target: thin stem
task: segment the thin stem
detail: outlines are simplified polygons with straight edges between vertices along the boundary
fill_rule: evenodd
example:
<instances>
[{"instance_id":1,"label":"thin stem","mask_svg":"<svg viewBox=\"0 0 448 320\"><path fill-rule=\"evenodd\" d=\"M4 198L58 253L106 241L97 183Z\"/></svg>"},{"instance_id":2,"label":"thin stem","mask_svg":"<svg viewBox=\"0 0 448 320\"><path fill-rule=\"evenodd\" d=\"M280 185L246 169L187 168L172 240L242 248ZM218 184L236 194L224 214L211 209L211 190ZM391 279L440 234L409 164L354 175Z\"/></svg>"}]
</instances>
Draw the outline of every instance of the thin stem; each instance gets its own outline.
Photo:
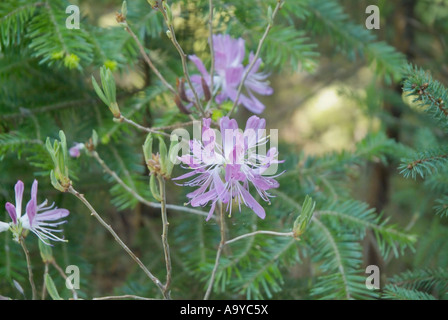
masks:
<instances>
[{"instance_id":1,"label":"thin stem","mask_svg":"<svg viewBox=\"0 0 448 320\"><path fill-rule=\"evenodd\" d=\"M68 277L67 276L63 269L59 266L55 260L52 260L51 263L54 268L58 271L62 278L66 281ZM70 288L72 292L73 299L76 300L78 299L78 296L76 290L74 288Z\"/></svg>"},{"instance_id":2,"label":"thin stem","mask_svg":"<svg viewBox=\"0 0 448 320\"><path fill-rule=\"evenodd\" d=\"M142 126L134 121L127 118L122 115L121 114L119 118L116 118L116 121L120 122L124 122L133 126L140 130L151 133L159 134L168 137L170 137L170 135L164 132Z\"/></svg>"},{"instance_id":3,"label":"thin stem","mask_svg":"<svg viewBox=\"0 0 448 320\"><path fill-rule=\"evenodd\" d=\"M294 236L293 232L281 233L283 232L266 231L261 230L253 232L245 234L244 234L233 239L229 240L225 242L225 245L235 242L242 239L260 234L264 234L276 236L287 237L294 237Z\"/></svg>"},{"instance_id":4,"label":"thin stem","mask_svg":"<svg viewBox=\"0 0 448 320\"><path fill-rule=\"evenodd\" d=\"M232 108L227 115L228 117L232 114L239 102L239 99L241 95L244 84L247 78L257 61L261 51L263 44L267 37L273 25L272 23L276 16L279 10L285 1L277 0L277 4L273 12L269 22L264 33L262 37L259 41L258 47L254 57L249 66L246 70L239 85L236 97Z\"/></svg>"},{"instance_id":5,"label":"thin stem","mask_svg":"<svg viewBox=\"0 0 448 320\"><path fill-rule=\"evenodd\" d=\"M209 43L211 59L210 78L210 91L212 96L209 101L207 105L206 110L209 108L213 99L214 85L214 81L215 59L214 54L213 33L213 11L214 9L213 4L213 0L209 0Z\"/></svg>"},{"instance_id":6,"label":"thin stem","mask_svg":"<svg viewBox=\"0 0 448 320\"><path fill-rule=\"evenodd\" d=\"M192 121L180 123L175 124L166 126L158 127L151 128L154 130L170 130L179 128L184 127L191 125L192 125L198 120L192 120Z\"/></svg>"},{"instance_id":7,"label":"thin stem","mask_svg":"<svg viewBox=\"0 0 448 320\"><path fill-rule=\"evenodd\" d=\"M33 274L30 257L29 252L26 246L25 241L23 237L20 237L19 242L21 245L25 254L26 258L28 272L30 285L31 285L32 293L32 300L36 300L37 298L37 293L34 281Z\"/></svg>"},{"instance_id":8,"label":"thin stem","mask_svg":"<svg viewBox=\"0 0 448 320\"><path fill-rule=\"evenodd\" d=\"M155 300L157 299L143 297L139 296L131 295L124 295L120 296L109 296L94 298L91 300L116 300L125 299L144 300Z\"/></svg>"},{"instance_id":9,"label":"thin stem","mask_svg":"<svg viewBox=\"0 0 448 320\"><path fill-rule=\"evenodd\" d=\"M125 29L131 36L137 44L139 48L140 52L143 57L145 61L151 69L161 81L173 94L177 94L176 90L172 87L158 70L152 62L150 58L146 52L142 44L138 38L127 23L128 22L124 22L125 28Z\"/></svg>"},{"instance_id":10,"label":"thin stem","mask_svg":"<svg viewBox=\"0 0 448 320\"><path fill-rule=\"evenodd\" d=\"M164 288L164 295L170 296L169 295L168 289L171 283L171 275L172 271L170 250L168 242L168 230L169 224L167 216L166 207L166 193L165 182L164 178L159 175L157 177L159 182L159 186L161 199L161 213L163 229L161 237L164 251L167 275L166 276L166 282Z\"/></svg>"},{"instance_id":11,"label":"thin stem","mask_svg":"<svg viewBox=\"0 0 448 320\"><path fill-rule=\"evenodd\" d=\"M210 280L205 296L204 295L204 300L208 300L210 296L213 286L219 264L220 259L223 249L225 246L225 217L222 203L219 203L220 217L219 221L220 225L221 240L219 244L215 261L215 263L211 276Z\"/></svg>"},{"instance_id":12,"label":"thin stem","mask_svg":"<svg viewBox=\"0 0 448 320\"><path fill-rule=\"evenodd\" d=\"M91 215L93 215L100 223L113 237L117 242L131 257L135 261L148 277L154 282L164 295L165 300L169 298L164 294L164 286L157 277L152 274L140 260L127 246L120 238L116 233L111 226L106 223L91 205L85 198L84 196L77 191L70 185L68 192L72 194L76 197L91 211Z\"/></svg>"},{"instance_id":13,"label":"thin stem","mask_svg":"<svg viewBox=\"0 0 448 320\"><path fill-rule=\"evenodd\" d=\"M195 100L193 103L200 113L204 116L206 115L196 90L192 83L188 70L187 61L187 56L178 42L176 36L174 28L172 24L168 22L167 14L163 8L159 11L161 11L169 30L171 34L170 39L177 50L180 56L182 64L183 72L187 82L191 89L193 93Z\"/></svg>"},{"instance_id":14,"label":"thin stem","mask_svg":"<svg viewBox=\"0 0 448 320\"><path fill-rule=\"evenodd\" d=\"M43 282L41 296L41 300L45 300L46 294L46 275L48 274L49 268L49 263L47 262L45 262L45 267L43 277Z\"/></svg>"},{"instance_id":15,"label":"thin stem","mask_svg":"<svg viewBox=\"0 0 448 320\"><path fill-rule=\"evenodd\" d=\"M128 192L141 203L149 207L160 209L162 204L148 201L144 198L133 189L128 186L114 171L110 169L104 161L99 155L96 151L92 151L91 154L101 166L104 170L106 172L118 183ZM208 213L198 210L190 208L184 206L180 206L171 204L165 204L165 207L168 209L186 212L198 215L208 216ZM216 219L213 215L212 219Z\"/></svg>"}]
</instances>

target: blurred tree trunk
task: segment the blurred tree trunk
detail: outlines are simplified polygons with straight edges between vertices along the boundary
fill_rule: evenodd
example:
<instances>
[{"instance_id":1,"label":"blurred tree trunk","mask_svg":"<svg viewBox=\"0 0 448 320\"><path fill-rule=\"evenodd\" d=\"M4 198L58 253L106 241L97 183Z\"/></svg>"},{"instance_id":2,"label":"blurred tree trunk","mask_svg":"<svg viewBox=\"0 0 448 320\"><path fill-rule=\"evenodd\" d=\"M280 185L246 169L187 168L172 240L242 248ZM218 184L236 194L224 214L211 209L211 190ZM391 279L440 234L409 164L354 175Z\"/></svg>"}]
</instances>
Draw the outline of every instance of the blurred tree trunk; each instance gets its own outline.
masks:
<instances>
[{"instance_id":1,"label":"blurred tree trunk","mask_svg":"<svg viewBox=\"0 0 448 320\"><path fill-rule=\"evenodd\" d=\"M412 61L413 57L412 52L412 46L414 45L415 31L412 25L412 20L415 19L415 9L417 0L400 0L395 2L394 1L395 9L392 16L387 17L390 26L394 27L394 38L391 44L396 47L399 51L406 55L408 61ZM372 163L370 166L368 182L370 182L367 195L367 202L379 212L383 210L389 199L390 182L391 176L396 170L395 165L385 165L381 163ZM384 262L379 253L373 236L366 237L365 252L366 265L378 265L381 271ZM402 113L401 107L385 99L384 104L384 111L397 120L401 117ZM399 121L393 121L392 123L386 125L386 135L390 138L400 142L400 132ZM388 88L400 96L402 95L402 83L395 83Z\"/></svg>"}]
</instances>

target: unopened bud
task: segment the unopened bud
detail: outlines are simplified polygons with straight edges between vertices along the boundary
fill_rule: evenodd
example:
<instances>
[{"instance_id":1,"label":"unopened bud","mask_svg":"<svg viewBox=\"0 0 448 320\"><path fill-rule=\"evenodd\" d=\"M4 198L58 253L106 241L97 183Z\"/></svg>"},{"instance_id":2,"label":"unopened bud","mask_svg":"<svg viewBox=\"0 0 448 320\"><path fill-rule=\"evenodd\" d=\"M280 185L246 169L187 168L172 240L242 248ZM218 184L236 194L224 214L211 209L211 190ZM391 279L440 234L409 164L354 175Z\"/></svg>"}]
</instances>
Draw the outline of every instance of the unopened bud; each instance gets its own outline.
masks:
<instances>
[{"instance_id":1,"label":"unopened bud","mask_svg":"<svg viewBox=\"0 0 448 320\"><path fill-rule=\"evenodd\" d=\"M167 37L171 40L172 40L172 34L170 30L167 30L166 33Z\"/></svg>"},{"instance_id":2,"label":"unopened bud","mask_svg":"<svg viewBox=\"0 0 448 320\"><path fill-rule=\"evenodd\" d=\"M208 85L204 79L205 78L201 77L201 83L204 94L204 100L208 102L211 98L211 93Z\"/></svg>"},{"instance_id":3,"label":"unopened bud","mask_svg":"<svg viewBox=\"0 0 448 320\"><path fill-rule=\"evenodd\" d=\"M181 100L179 95L175 95L174 100L175 103L178 108L181 112L185 114L189 114L191 113L184 105Z\"/></svg>"}]
</instances>

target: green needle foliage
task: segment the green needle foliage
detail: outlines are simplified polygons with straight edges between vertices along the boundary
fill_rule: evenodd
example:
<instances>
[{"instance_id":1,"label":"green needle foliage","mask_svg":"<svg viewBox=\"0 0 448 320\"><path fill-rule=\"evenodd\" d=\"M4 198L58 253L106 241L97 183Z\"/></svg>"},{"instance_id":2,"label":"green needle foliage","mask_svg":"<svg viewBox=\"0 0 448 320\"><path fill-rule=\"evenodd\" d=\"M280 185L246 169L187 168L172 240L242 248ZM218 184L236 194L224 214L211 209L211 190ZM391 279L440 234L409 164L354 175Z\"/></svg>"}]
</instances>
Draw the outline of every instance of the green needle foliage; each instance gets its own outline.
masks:
<instances>
[{"instance_id":1,"label":"green needle foliage","mask_svg":"<svg viewBox=\"0 0 448 320\"><path fill-rule=\"evenodd\" d=\"M448 152L445 133L448 126L447 89L421 68L406 65L406 57L378 32L368 30L353 15L354 10L343 0L287 0L275 19L271 20L276 1L214 0L213 31L245 39L247 50L255 53L268 24L272 26L259 53L263 63L259 70L271 75L270 80L299 77L321 72L325 82L333 73L320 68L334 58L338 70L356 61L373 80L366 88L346 92L373 123L364 137L342 150L309 154L296 145L280 142L280 165L279 188L270 190L273 196L270 204L263 203L267 218L263 221L244 205L225 218L225 241L248 235L224 246L212 289L213 299L446 299L448 258L446 217L448 213ZM51 255L62 268L73 263L80 268L82 276L79 297L87 299L104 295L132 295L161 298L161 293L117 246L108 233L92 219L83 204L69 194L54 190L67 191L72 183L158 279L165 279L166 269L159 208L163 199L153 171L159 170L165 180L172 268L171 296L176 299L203 299L214 268L220 233L219 223L212 219L205 223L206 208L192 208L184 203L191 188L179 186L170 179L184 174L185 170L169 161L170 152L178 142L124 123L122 119L129 119L145 128L177 127L200 116L183 114L176 104L174 95L147 64L132 34L114 20L122 5L116 1L79 1L81 12L81 29L65 28L67 0L7 1L0 2L0 208L7 202L14 202L14 185L20 178L27 186L35 178L39 179L39 197L53 199L59 207L70 209L69 223L63 226L63 234L70 242L55 245ZM166 34L167 27L160 10L152 10L147 1L127 1L126 23L143 47L143 51L174 89L185 78L178 54ZM199 56L209 69L212 61L208 44L209 1L169 1L176 38L186 54ZM30 292L23 253L5 232L0 235L0 293L11 298L24 299L16 284L23 288L26 295ZM63 277L53 269L45 273L38 245L31 235L26 239L36 279L44 280L50 299L70 299L73 293L65 287ZM388 204L380 209L367 199L373 191L365 189L375 182L368 175L373 166L384 166L392 177ZM382 278L387 280L380 290L369 290L365 284L367 263L382 263ZM283 112L278 101L267 98L265 118L269 119ZM382 108L392 100L406 116L396 120ZM411 132L402 142L390 135L390 123ZM447 31L445 16L440 15L430 27L444 35ZM412 103L392 92L388 84L401 85ZM84 147L79 158L69 156L69 149L81 143ZM371 244L377 254L376 260L370 262L366 244ZM187 60L187 68L192 75L198 73L194 65ZM1 209L0 220L10 222L9 215ZM225 114L211 105L210 115ZM244 109L239 111L240 123L247 119ZM44 281L36 281L40 292ZM95 156L95 151L108 169ZM110 27L101 27L105 20Z\"/></svg>"}]
</instances>

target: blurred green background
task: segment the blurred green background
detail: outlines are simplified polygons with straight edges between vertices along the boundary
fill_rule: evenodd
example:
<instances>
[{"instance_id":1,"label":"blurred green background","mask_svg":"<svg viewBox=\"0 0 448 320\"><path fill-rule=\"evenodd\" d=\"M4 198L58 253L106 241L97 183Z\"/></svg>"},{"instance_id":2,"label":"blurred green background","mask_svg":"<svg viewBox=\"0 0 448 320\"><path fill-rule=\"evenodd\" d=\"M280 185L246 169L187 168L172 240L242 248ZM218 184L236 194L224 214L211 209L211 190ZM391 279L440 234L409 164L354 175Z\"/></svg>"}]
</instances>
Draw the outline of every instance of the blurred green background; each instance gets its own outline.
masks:
<instances>
[{"instance_id":1,"label":"blurred green background","mask_svg":"<svg viewBox=\"0 0 448 320\"><path fill-rule=\"evenodd\" d=\"M357 154L357 144L369 134L382 133L385 138L411 148L443 144L447 136L402 93L401 72L406 61L428 70L441 84L448 85L448 0L347 0L335 1L289 0L275 21L280 26L268 38L261 56L274 91L272 96L262 98L268 128L279 129L280 157L286 160L284 169L295 170L332 154L337 159L329 167L329 180L299 172L298 183L280 180L285 192L300 195L313 192L322 193L323 198L344 198L348 194L354 199L364 201L405 230L418 235L415 253L409 250L398 259L382 259L368 237L363 243L363 265L378 264L384 269L383 279L408 269L429 267L446 269L448 265L448 229L446 220L434 214L434 198L445 191L447 177L442 175L438 181L403 179L398 170L400 149L396 146L369 157L359 154L360 163L346 165L338 155ZM55 56L60 40L48 25L35 26L28 21L39 14L40 6L18 18L17 30L5 25L16 6L32 4L38 1L5 1L0 6L0 23L3 39L0 55L0 182L0 204L14 199L13 186L19 178L25 182L28 194L34 174L39 180L39 200L46 198L71 211L68 224L64 226L67 244L55 244L54 253L61 265L75 264L81 267L81 297L121 294L156 295L156 288L74 197L53 190L48 177L49 159L41 144L47 137L56 138L59 129L63 129L70 143L87 141L95 128L101 138L98 153L131 187L154 202L147 187L147 174L140 147L146 136L131 128L113 122L108 110L94 94L90 78L92 74L98 79L98 68L108 61L113 61L122 112L145 126L162 126L190 119L179 111L143 61L132 39L114 19L122 1L102 0L69 1L82 9L81 31L74 35L63 29L65 12L60 10L69 2L51 1L67 50L80 56L80 64L71 69ZM158 210L143 206L116 185L91 158L84 154L78 159L72 159L70 166L75 186L110 223L124 240L160 278L164 278L164 264L160 239L161 227ZM174 274L172 296L180 299L201 298L209 270L206 261L213 261L218 239L217 225L183 212L169 211ZM161 18L145 1L128 0L128 22L149 51L150 56L173 85L182 72L177 53L167 38ZM266 22L267 5L275 6L275 1L232 1L216 0L215 31L244 37L248 49L255 51ZM209 64L208 33L208 1L172 1L178 39L187 54L196 54ZM19 246L12 241L9 233L0 234L0 295L16 298L22 297L13 284L14 279L27 288L26 265ZM272 299L308 299L314 276L309 263L296 263L284 269L284 290L272 291ZM234 216L229 223L240 233L258 223L260 229L286 228L294 213L281 207L282 199L273 199L273 207L266 207L276 219L274 226L269 222L255 222L248 210ZM368 31L365 27L365 8L372 3L380 7L381 29ZM188 190L169 183L168 203L183 205ZM28 238L38 279L42 272L36 242ZM198 244L192 237L201 237L208 257L193 257L191 249ZM246 293L231 289L221 292L215 297L240 299ZM45 50L32 45L41 35L51 49ZM236 116L242 125L251 114L240 108ZM339 185L337 171L344 170L345 187ZM63 280L53 273L57 286L63 287ZM185 171L176 167L174 177ZM62 296L69 297L70 291L63 289ZM1 221L10 221L5 211ZM196 281L191 281L192 274L196 274Z\"/></svg>"}]
</instances>

